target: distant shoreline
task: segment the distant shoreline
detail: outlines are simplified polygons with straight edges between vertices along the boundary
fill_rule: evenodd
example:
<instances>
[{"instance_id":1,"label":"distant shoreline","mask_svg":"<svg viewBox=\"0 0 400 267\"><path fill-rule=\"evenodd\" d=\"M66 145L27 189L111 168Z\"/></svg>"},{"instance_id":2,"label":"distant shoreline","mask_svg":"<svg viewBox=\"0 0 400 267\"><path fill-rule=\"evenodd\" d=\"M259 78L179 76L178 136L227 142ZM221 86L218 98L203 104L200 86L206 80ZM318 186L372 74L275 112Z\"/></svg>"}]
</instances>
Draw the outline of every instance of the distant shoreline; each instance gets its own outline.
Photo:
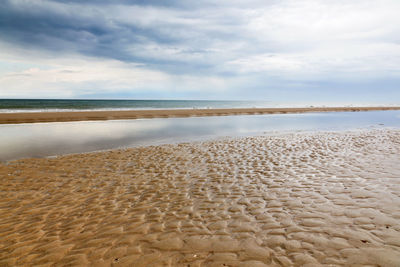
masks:
<instances>
[{"instance_id":1,"label":"distant shoreline","mask_svg":"<svg viewBox=\"0 0 400 267\"><path fill-rule=\"evenodd\" d=\"M190 117L213 116L246 115L271 114L301 113L318 112L348 112L371 111L400 110L400 107L306 107L302 108L251 108L207 109L168 109L146 110L128 110L106 111L79 111L57 112L29 112L7 113L0 113L0 124L38 123L43 122L57 122L80 121L113 120L135 119L148 118Z\"/></svg>"}]
</instances>

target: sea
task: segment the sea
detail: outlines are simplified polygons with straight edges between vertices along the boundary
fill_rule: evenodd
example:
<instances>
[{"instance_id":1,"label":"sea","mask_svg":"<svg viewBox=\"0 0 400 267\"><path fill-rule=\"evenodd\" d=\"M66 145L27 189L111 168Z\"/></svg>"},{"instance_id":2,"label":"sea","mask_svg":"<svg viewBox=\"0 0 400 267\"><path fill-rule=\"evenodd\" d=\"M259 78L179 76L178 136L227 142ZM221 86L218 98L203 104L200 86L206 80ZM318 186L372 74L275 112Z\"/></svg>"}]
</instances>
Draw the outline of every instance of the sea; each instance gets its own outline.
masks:
<instances>
[{"instance_id":1,"label":"sea","mask_svg":"<svg viewBox=\"0 0 400 267\"><path fill-rule=\"evenodd\" d=\"M101 110L129 110L152 109L196 109L219 108L251 108L272 107L277 105L270 101L233 101L225 100L221 101L217 100L101 100L69 99L0 99L0 112L30 112L63 111L78 111Z\"/></svg>"}]
</instances>

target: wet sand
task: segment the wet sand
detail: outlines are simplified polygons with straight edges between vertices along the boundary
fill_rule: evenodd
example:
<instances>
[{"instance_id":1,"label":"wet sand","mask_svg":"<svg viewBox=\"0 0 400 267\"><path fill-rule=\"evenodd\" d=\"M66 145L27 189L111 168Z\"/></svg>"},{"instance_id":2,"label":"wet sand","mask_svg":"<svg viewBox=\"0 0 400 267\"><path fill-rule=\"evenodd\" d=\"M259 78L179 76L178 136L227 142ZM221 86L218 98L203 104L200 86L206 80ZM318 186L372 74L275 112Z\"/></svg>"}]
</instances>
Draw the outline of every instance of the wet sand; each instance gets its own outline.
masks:
<instances>
[{"instance_id":1,"label":"wet sand","mask_svg":"<svg viewBox=\"0 0 400 267\"><path fill-rule=\"evenodd\" d=\"M400 107L308 107L306 108L243 108L221 109L180 109L158 110L139 110L117 111L86 111L80 112L76 111L72 112L37 112L15 113L0 113L0 124L32 123L43 122L56 122L79 121L108 120L151 118L184 117L197 116L215 116L238 115L269 114L299 113L312 112L342 112L346 111L351 112L361 111L394 110L400 110Z\"/></svg>"},{"instance_id":2,"label":"wet sand","mask_svg":"<svg viewBox=\"0 0 400 267\"><path fill-rule=\"evenodd\" d=\"M57 266L66 265L121 266L400 266L400 130L385 129L342 132L291 133L282 135L251 137L174 145L156 146L36 159L26 159L0 164L0 266Z\"/></svg>"}]
</instances>

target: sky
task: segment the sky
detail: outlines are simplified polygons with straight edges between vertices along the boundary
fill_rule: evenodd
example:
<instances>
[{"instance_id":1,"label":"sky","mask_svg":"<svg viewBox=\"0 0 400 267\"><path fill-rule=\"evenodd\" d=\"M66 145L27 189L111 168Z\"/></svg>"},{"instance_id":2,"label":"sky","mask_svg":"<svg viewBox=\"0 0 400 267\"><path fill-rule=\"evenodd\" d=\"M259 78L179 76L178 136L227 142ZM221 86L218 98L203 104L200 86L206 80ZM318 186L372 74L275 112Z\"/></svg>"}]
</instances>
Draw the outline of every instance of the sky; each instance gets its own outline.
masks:
<instances>
[{"instance_id":1,"label":"sky","mask_svg":"<svg viewBox=\"0 0 400 267\"><path fill-rule=\"evenodd\" d=\"M400 104L400 0L220 0L173 1L159 0L83 0L1 0L0 5L0 98L167 99L203 99L258 100L287 102Z\"/></svg>"}]
</instances>

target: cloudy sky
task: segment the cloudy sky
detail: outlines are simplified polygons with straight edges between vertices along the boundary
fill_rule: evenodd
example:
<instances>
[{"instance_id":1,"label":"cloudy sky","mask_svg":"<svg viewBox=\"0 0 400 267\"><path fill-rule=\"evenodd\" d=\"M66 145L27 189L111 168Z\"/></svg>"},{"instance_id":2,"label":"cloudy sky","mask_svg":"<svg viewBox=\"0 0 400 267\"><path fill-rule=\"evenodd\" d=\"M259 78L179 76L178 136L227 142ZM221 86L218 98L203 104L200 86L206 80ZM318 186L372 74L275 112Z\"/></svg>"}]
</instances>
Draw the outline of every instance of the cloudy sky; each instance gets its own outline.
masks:
<instances>
[{"instance_id":1,"label":"cloudy sky","mask_svg":"<svg viewBox=\"0 0 400 267\"><path fill-rule=\"evenodd\" d=\"M321 103L335 102L350 103L400 103L400 0L218 0L175 1L153 0L88 0L84 1L48 0L1 0L0 5L0 98L115 98L148 99L250 99L278 101Z\"/></svg>"}]
</instances>

